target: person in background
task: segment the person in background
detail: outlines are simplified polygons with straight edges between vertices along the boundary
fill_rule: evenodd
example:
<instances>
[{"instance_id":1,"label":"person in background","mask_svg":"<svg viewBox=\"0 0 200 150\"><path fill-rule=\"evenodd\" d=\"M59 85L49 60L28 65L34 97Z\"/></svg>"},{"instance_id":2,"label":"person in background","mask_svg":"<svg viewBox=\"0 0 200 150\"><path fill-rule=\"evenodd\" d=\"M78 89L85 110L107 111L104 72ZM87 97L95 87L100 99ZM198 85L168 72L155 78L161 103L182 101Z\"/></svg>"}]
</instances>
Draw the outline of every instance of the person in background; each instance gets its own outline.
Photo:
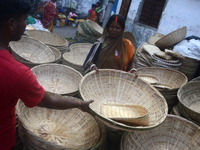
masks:
<instances>
[{"instance_id":1,"label":"person in background","mask_svg":"<svg viewBox=\"0 0 200 150\"><path fill-rule=\"evenodd\" d=\"M26 19L31 8L30 3L26 0L0 0L0 55L0 150L13 150L16 143L15 113L15 107L19 98L28 107L32 107L37 106L44 107L52 109L61 109L78 108L84 111L89 112L89 104L93 101L72 101L62 97L58 98L50 95L44 89L38 82L30 69L24 65L14 59L12 55L10 54L8 45L10 41L15 41L19 40L24 32L26 25Z\"/></svg>"},{"instance_id":2,"label":"person in background","mask_svg":"<svg viewBox=\"0 0 200 150\"><path fill-rule=\"evenodd\" d=\"M92 8L88 11L88 15L87 19L89 19L93 21L96 21L96 10L95 12L96 8L96 4L92 4Z\"/></svg>"},{"instance_id":3,"label":"person in background","mask_svg":"<svg viewBox=\"0 0 200 150\"><path fill-rule=\"evenodd\" d=\"M96 14L96 22L99 23L99 13L98 13L101 8L100 6L100 2L96 2L96 10L95 8Z\"/></svg>"},{"instance_id":4,"label":"person in background","mask_svg":"<svg viewBox=\"0 0 200 150\"><path fill-rule=\"evenodd\" d=\"M69 12L68 17L69 18L71 18L75 20L79 17L78 16L75 12L75 9L73 9Z\"/></svg>"},{"instance_id":5,"label":"person in background","mask_svg":"<svg viewBox=\"0 0 200 150\"><path fill-rule=\"evenodd\" d=\"M56 14L56 8L54 2L55 4L56 0L52 0L50 1L46 1L44 4L43 18L42 23L44 27L45 28L49 30L51 32L53 32L53 28L54 18Z\"/></svg>"},{"instance_id":6,"label":"person in background","mask_svg":"<svg viewBox=\"0 0 200 150\"><path fill-rule=\"evenodd\" d=\"M104 29L103 34L99 41L94 44L91 49L84 62L83 67L85 71L85 73L89 71L90 70L94 70L98 71L98 68L103 69L101 68L110 69L116 69L125 71L129 71L135 73L137 77L137 73L133 61L133 57L135 50L132 44L129 40L122 37L125 27L125 19L120 15L114 15L112 16L111 16L107 23L107 24Z\"/></svg>"},{"instance_id":7,"label":"person in background","mask_svg":"<svg viewBox=\"0 0 200 150\"><path fill-rule=\"evenodd\" d=\"M98 19L98 23L101 27L102 26L104 17L105 15L105 10L106 6L104 4L100 10L99 9L97 13Z\"/></svg>"}]
</instances>

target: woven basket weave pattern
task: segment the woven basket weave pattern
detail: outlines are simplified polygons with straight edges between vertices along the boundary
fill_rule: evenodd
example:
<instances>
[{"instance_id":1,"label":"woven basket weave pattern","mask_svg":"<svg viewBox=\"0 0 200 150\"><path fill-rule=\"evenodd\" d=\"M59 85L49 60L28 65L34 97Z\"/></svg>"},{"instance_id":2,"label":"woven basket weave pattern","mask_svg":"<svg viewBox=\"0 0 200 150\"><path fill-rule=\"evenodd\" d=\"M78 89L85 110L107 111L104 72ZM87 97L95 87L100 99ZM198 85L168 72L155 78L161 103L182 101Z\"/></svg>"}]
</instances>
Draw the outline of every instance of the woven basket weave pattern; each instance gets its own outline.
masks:
<instances>
[{"instance_id":1,"label":"woven basket weave pattern","mask_svg":"<svg viewBox=\"0 0 200 150\"><path fill-rule=\"evenodd\" d=\"M24 37L20 39L22 40L17 41L13 41L9 43L10 46L13 52L14 56L16 56L18 59L31 62L34 63L46 63L50 62L55 61L55 56L53 52L49 47L42 43L32 38L30 38Z\"/></svg>"},{"instance_id":2,"label":"woven basket weave pattern","mask_svg":"<svg viewBox=\"0 0 200 150\"><path fill-rule=\"evenodd\" d=\"M79 88L81 95L84 100L88 100L92 99L96 100L90 106L91 108L98 116L104 123L114 128L125 130L142 129L154 127L160 124L165 119L167 112L167 107L166 102L162 96L153 88L145 82L139 79L136 80L132 74L121 72L123 71L101 69L99 73L92 72L85 75L80 84ZM131 126L121 125L107 118L104 118L100 113L102 103L103 104L111 104L113 103L126 105L139 105L145 107L149 112L150 122L150 126L145 127L139 126L140 127L135 126L135 127Z\"/></svg>"},{"instance_id":3,"label":"woven basket weave pattern","mask_svg":"<svg viewBox=\"0 0 200 150\"><path fill-rule=\"evenodd\" d=\"M59 94L72 96L77 94L78 90L78 85L82 78L82 75L77 71L70 67L64 65L58 64L43 64L45 65L40 65L35 67L31 69L33 73L34 74L35 74L38 81L44 88L46 90L50 92Z\"/></svg>"},{"instance_id":4,"label":"woven basket weave pattern","mask_svg":"<svg viewBox=\"0 0 200 150\"><path fill-rule=\"evenodd\" d=\"M100 132L98 124L92 116L79 110L80 109L57 110L38 107L31 108L27 108L20 100L17 106L17 114L20 121L20 127L27 136L26 137L22 137L25 143L26 147L31 148L36 148L48 150L52 150L57 149L55 150L66 149L64 150L73 149L87 149L96 146L99 141L100 137ZM72 100L76 100L76 98L70 97L66 97Z\"/></svg>"},{"instance_id":5,"label":"woven basket weave pattern","mask_svg":"<svg viewBox=\"0 0 200 150\"><path fill-rule=\"evenodd\" d=\"M155 128L148 130L141 131L127 132L123 135L123 137L121 141L121 150L133 150L137 149L141 150L145 150L149 149L154 150L156 149L161 150L169 149L170 150L195 150L199 149L200 141L200 133L199 126L198 126L191 122L181 117L170 115L168 115L165 121L159 126Z\"/></svg>"}]
</instances>

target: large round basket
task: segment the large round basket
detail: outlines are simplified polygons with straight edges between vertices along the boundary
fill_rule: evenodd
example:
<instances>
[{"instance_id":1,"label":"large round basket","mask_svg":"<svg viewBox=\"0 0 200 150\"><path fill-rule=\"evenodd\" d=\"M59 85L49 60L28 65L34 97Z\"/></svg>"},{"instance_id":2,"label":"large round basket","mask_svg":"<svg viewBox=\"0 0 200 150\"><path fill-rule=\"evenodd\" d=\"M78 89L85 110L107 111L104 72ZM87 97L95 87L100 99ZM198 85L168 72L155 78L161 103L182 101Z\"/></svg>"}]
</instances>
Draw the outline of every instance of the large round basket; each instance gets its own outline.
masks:
<instances>
[{"instance_id":1,"label":"large round basket","mask_svg":"<svg viewBox=\"0 0 200 150\"><path fill-rule=\"evenodd\" d=\"M22 63L28 67L31 68L35 67L35 66L43 64L44 63L33 63L19 58L16 54L11 52L11 53L16 60ZM50 63L60 63L61 59L61 52L56 48L49 46L50 50L51 49L55 56L55 61L47 62ZM45 64L47 64L46 62Z\"/></svg>"},{"instance_id":2,"label":"large round basket","mask_svg":"<svg viewBox=\"0 0 200 150\"><path fill-rule=\"evenodd\" d=\"M77 109L57 110L38 107L30 108L26 107L22 101L19 101L16 108L16 112L18 116L19 124L19 134L21 139L25 146L29 150L87 150L97 150L102 147L102 140L104 140L105 128L104 126L99 126L95 119L89 114L81 111L82 110ZM80 100L73 97L66 97L66 99L75 100Z\"/></svg>"},{"instance_id":3,"label":"large round basket","mask_svg":"<svg viewBox=\"0 0 200 150\"><path fill-rule=\"evenodd\" d=\"M30 37L34 38L46 44L53 46L64 46L68 44L68 41L64 38L60 36L59 36L56 34L49 32L38 30L30 30L26 31L26 34Z\"/></svg>"},{"instance_id":4,"label":"large round basket","mask_svg":"<svg viewBox=\"0 0 200 150\"><path fill-rule=\"evenodd\" d=\"M200 124L200 81L197 80L197 81L188 82L187 84L183 86L179 89L177 94L179 101L179 109L181 114L186 118L190 120L193 120Z\"/></svg>"},{"instance_id":5,"label":"large round basket","mask_svg":"<svg viewBox=\"0 0 200 150\"><path fill-rule=\"evenodd\" d=\"M163 88L155 85L157 84L154 84L154 85L159 92L164 96L168 104L169 110L170 112L172 108L172 107L178 103L177 92L179 88L187 83L188 81L187 77L182 73L176 70L159 67L146 67L142 68L139 68L138 70L138 74L141 75L152 75L158 78L159 80L159 81L158 85L163 85ZM166 87L168 88L165 88Z\"/></svg>"},{"instance_id":6,"label":"large round basket","mask_svg":"<svg viewBox=\"0 0 200 150\"><path fill-rule=\"evenodd\" d=\"M121 143L121 149L119 150L168 150L166 149L173 150L198 150L200 149L199 144L200 146L200 127L195 124L181 117L176 116L172 115L168 115L166 119L161 125L156 128L142 131L128 132L125 133L122 138Z\"/></svg>"},{"instance_id":7,"label":"large round basket","mask_svg":"<svg viewBox=\"0 0 200 150\"><path fill-rule=\"evenodd\" d=\"M186 28L185 26L183 27L178 29L172 32L171 32L168 34L159 39L155 44L157 46L162 49L167 48L168 48L181 41L185 38L186 34Z\"/></svg>"},{"instance_id":8,"label":"large round basket","mask_svg":"<svg viewBox=\"0 0 200 150\"><path fill-rule=\"evenodd\" d=\"M165 119L167 115L168 107L167 109L167 104L163 96L154 88L149 84L139 79L135 79L134 74L128 73L122 71L110 69L100 69L98 73L93 71L85 75L81 81L79 87L80 93L82 97L85 101L92 99L95 101L90 105L91 110L97 117L101 121L108 126L115 129L124 130L130 131L138 129L147 129L155 127L162 123ZM110 105L114 104L125 105L139 105L144 107L148 110L149 118L149 126L133 126L127 125L117 122L105 117L101 113L101 106L105 104L109 104Z\"/></svg>"},{"instance_id":9,"label":"large round basket","mask_svg":"<svg viewBox=\"0 0 200 150\"><path fill-rule=\"evenodd\" d=\"M32 38L24 37L23 37L18 41L11 41L9 44L10 47L12 51L12 53L16 59L24 61L27 61L33 63L45 63L52 62L56 60L55 56L52 50L46 45L40 42L39 41Z\"/></svg>"},{"instance_id":10,"label":"large round basket","mask_svg":"<svg viewBox=\"0 0 200 150\"><path fill-rule=\"evenodd\" d=\"M38 81L43 87L45 90L50 92L63 95L74 96L78 96L79 94L78 90L78 86L82 78L82 76L79 72L72 68L65 65L59 64L42 64L44 65L39 65L31 69L33 73L34 74L35 74Z\"/></svg>"},{"instance_id":11,"label":"large round basket","mask_svg":"<svg viewBox=\"0 0 200 150\"><path fill-rule=\"evenodd\" d=\"M60 50L62 54L67 51L68 51L69 42L64 38L56 34L49 32L38 30L28 30L26 33L28 36L36 39L39 41L40 41L50 46L52 46Z\"/></svg>"},{"instance_id":12,"label":"large round basket","mask_svg":"<svg viewBox=\"0 0 200 150\"><path fill-rule=\"evenodd\" d=\"M63 54L63 64L64 64L71 67L75 69L81 73L84 74L83 68L82 66L92 46L92 44L88 43L75 43L77 44L72 44L70 47L70 51Z\"/></svg>"}]
</instances>

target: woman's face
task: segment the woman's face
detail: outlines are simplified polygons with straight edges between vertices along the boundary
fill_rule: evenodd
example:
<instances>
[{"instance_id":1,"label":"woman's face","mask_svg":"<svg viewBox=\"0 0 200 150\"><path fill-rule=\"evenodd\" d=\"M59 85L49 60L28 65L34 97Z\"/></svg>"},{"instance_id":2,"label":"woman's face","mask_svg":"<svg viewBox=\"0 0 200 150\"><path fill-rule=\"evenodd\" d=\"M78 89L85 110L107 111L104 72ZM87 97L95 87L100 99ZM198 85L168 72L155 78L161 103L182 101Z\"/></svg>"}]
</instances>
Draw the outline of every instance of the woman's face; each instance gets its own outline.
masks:
<instances>
[{"instance_id":1,"label":"woman's face","mask_svg":"<svg viewBox=\"0 0 200 150\"><path fill-rule=\"evenodd\" d=\"M109 37L114 38L115 38L119 37L122 31L122 28L119 23L115 22L112 22L109 27L108 29L109 35Z\"/></svg>"}]
</instances>

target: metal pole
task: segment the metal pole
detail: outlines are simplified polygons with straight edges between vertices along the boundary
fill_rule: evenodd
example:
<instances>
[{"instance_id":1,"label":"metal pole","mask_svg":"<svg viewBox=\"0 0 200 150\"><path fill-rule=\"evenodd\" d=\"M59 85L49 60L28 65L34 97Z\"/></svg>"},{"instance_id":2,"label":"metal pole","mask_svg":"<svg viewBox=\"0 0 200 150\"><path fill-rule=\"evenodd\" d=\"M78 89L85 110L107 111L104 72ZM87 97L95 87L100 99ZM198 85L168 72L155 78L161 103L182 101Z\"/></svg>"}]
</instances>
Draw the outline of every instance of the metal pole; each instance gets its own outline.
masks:
<instances>
[{"instance_id":1,"label":"metal pole","mask_svg":"<svg viewBox=\"0 0 200 150\"><path fill-rule=\"evenodd\" d=\"M109 0L108 3L105 13L105 18L103 19L103 23L102 27L104 28L111 15L111 14L115 0Z\"/></svg>"}]
</instances>

